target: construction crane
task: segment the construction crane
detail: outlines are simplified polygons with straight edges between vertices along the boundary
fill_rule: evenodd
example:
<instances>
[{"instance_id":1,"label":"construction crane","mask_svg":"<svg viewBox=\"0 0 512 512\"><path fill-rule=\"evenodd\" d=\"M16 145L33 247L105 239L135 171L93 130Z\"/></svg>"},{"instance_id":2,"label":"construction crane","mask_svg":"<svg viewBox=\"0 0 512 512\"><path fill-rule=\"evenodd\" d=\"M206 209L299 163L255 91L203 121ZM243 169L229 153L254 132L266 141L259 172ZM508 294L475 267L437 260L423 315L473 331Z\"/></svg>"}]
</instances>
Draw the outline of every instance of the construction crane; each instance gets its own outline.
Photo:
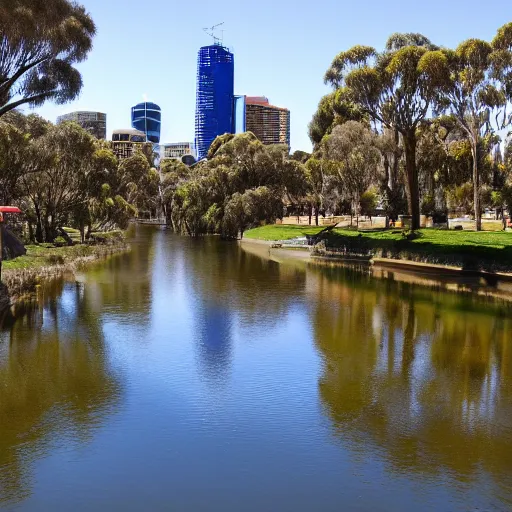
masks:
<instances>
[{"instance_id":1,"label":"construction crane","mask_svg":"<svg viewBox=\"0 0 512 512\"><path fill-rule=\"evenodd\" d=\"M222 22L211 27L203 28L203 31L213 38L214 44L221 45L222 45L223 41L223 31L221 31L221 36L220 38L215 35L216 34L216 30L218 30L218 26L219 27L225 24Z\"/></svg>"}]
</instances>

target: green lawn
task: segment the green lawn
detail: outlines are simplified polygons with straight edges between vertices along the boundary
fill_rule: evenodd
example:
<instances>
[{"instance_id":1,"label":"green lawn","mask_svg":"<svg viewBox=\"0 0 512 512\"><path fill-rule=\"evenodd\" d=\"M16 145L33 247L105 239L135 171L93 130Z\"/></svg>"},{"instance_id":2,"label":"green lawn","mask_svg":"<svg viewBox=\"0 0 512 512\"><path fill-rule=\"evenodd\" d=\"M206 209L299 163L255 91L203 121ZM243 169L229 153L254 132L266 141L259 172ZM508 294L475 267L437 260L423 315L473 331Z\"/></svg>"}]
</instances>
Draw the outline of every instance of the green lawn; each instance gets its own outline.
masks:
<instances>
[{"instance_id":1,"label":"green lawn","mask_svg":"<svg viewBox=\"0 0 512 512\"><path fill-rule=\"evenodd\" d=\"M40 245L32 245L26 246L27 251L26 255L10 260L2 262L2 268L6 270L11 269L21 269L38 268L46 266L65 263L66 261L73 260L77 258L94 254L94 248L88 246L80 245L60 247L54 247L50 244L44 244Z\"/></svg>"},{"instance_id":2,"label":"green lawn","mask_svg":"<svg viewBox=\"0 0 512 512\"><path fill-rule=\"evenodd\" d=\"M290 225L268 225L249 230L244 233L244 238L246 238L272 241L275 240L286 240L298 237L302 237L308 234L308 235L315 234L325 227Z\"/></svg>"},{"instance_id":3,"label":"green lawn","mask_svg":"<svg viewBox=\"0 0 512 512\"><path fill-rule=\"evenodd\" d=\"M431 229L424 229L417 231L417 238L412 240L405 239L400 230L360 231L341 229L336 229L326 236L326 248L341 248L354 253L369 253L375 256L456 265L470 269L475 269L512 271L512 232L489 232L451 231ZM267 240L283 240L316 233L322 229L321 227L272 225L252 229L243 235L248 238Z\"/></svg>"}]
</instances>

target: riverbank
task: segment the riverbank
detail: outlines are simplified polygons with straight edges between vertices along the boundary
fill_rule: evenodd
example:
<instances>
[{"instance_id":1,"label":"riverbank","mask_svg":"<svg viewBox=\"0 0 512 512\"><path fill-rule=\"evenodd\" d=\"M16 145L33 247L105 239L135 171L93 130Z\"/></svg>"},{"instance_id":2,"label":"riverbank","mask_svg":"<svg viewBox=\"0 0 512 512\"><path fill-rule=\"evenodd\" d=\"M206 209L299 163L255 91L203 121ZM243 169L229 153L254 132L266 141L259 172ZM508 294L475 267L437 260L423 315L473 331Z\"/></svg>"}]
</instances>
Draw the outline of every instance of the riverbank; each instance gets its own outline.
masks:
<instances>
[{"instance_id":1,"label":"riverbank","mask_svg":"<svg viewBox=\"0 0 512 512\"><path fill-rule=\"evenodd\" d=\"M426 229L419 230L408 237L400 230L359 231L344 229L334 229L324 237L325 249L316 252L321 256L332 258L345 258L350 255L367 256L372 259L388 260L427 264L444 267L450 270L458 270L496 274L501 273L512 273L512 234L505 232L479 232ZM244 238L250 240L280 241L318 233L323 227L270 225L246 231Z\"/></svg>"},{"instance_id":2,"label":"riverbank","mask_svg":"<svg viewBox=\"0 0 512 512\"><path fill-rule=\"evenodd\" d=\"M335 257L312 255L311 247L305 246L301 248L272 247L276 242L246 238L239 242L244 252L288 266L292 265L304 269L311 265L339 271L355 272L370 275L375 278L387 280L405 285L417 285L434 290L479 297L492 300L497 299L512 303L512 274L508 274L467 271L459 267L380 258L367 258L355 255L339 255Z\"/></svg>"},{"instance_id":3,"label":"riverbank","mask_svg":"<svg viewBox=\"0 0 512 512\"><path fill-rule=\"evenodd\" d=\"M52 244L30 245L26 247L27 251L26 255L3 262L0 286L0 313L6 309L13 306L18 302L31 297L36 293L39 285L46 280L50 280L65 274L73 274L79 269L93 262L106 258L111 255L129 250L129 246L120 231L114 235L108 234L98 237L95 245L79 245L56 247Z\"/></svg>"}]
</instances>

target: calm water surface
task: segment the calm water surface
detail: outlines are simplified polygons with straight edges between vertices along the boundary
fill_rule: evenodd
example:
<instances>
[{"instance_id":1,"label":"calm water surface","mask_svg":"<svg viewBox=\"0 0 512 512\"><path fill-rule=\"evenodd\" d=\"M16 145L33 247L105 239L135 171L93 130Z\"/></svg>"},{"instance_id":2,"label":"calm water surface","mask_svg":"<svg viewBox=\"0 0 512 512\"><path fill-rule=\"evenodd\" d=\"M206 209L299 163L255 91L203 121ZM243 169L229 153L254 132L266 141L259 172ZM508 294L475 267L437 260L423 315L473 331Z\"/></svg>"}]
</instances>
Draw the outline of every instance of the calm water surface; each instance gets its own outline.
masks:
<instances>
[{"instance_id":1,"label":"calm water surface","mask_svg":"<svg viewBox=\"0 0 512 512\"><path fill-rule=\"evenodd\" d=\"M193 240L143 228L134 236L132 253L115 257L69 282L55 282L39 305L0 331L0 509L27 511L165 510L182 511L335 511L512 510L512 308L505 303L442 292L388 279L381 280L346 269L308 268L302 263L279 264L215 239Z\"/></svg>"}]
</instances>

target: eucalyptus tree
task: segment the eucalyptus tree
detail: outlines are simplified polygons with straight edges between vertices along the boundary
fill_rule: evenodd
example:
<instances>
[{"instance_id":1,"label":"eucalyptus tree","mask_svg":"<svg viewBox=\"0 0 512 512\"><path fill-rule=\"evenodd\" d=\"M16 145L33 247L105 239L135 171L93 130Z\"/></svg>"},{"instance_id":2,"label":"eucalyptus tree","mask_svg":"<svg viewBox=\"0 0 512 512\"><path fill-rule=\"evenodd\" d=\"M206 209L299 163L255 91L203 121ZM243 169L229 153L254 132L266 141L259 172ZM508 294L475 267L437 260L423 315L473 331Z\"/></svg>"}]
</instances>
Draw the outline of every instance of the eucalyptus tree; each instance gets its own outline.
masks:
<instances>
[{"instance_id":1,"label":"eucalyptus tree","mask_svg":"<svg viewBox=\"0 0 512 512\"><path fill-rule=\"evenodd\" d=\"M17 199L16 189L23 171L23 161L27 156L29 141L25 133L11 124L0 121L0 204L11 204L13 199Z\"/></svg>"},{"instance_id":2,"label":"eucalyptus tree","mask_svg":"<svg viewBox=\"0 0 512 512\"><path fill-rule=\"evenodd\" d=\"M145 210L151 210L155 208L158 197L158 187L160 179L157 171L151 167L146 154L138 149L131 157L121 160L117 173L117 181L116 185L117 193L138 211Z\"/></svg>"},{"instance_id":3,"label":"eucalyptus tree","mask_svg":"<svg viewBox=\"0 0 512 512\"><path fill-rule=\"evenodd\" d=\"M193 236L208 233L217 233L227 238L233 238L250 226L263 221L270 222L283 215L283 200L286 196L293 197L305 194L307 184L304 167L300 162L289 158L288 146L276 145L265 146L251 133L219 137L213 144L215 150L208 161L201 162L191 170L188 175L179 173L170 179L178 185L172 190L172 206L170 214L174 227Z\"/></svg>"},{"instance_id":4,"label":"eucalyptus tree","mask_svg":"<svg viewBox=\"0 0 512 512\"><path fill-rule=\"evenodd\" d=\"M404 145L406 188L409 212L412 217L412 229L418 228L420 219L418 175L416 163L417 129L427 117L431 107L437 97L438 83L420 68L419 64L424 54L437 48L425 37L420 34L394 34L388 40L385 51L380 53L370 46L356 46L337 55L325 75L325 81L331 85L346 98L352 102L380 128L385 127L399 131Z\"/></svg>"},{"instance_id":5,"label":"eucalyptus tree","mask_svg":"<svg viewBox=\"0 0 512 512\"><path fill-rule=\"evenodd\" d=\"M493 44L479 39L470 39L463 42L454 50L439 50L426 53L421 59L420 68L433 80L442 85L439 89L440 93L436 107L441 111L447 111L456 118L470 144L472 156L473 203L476 229L481 231L481 178L479 165L481 139L503 126L505 118L499 121L500 112L504 113L507 105L506 60L512 58L510 50L501 37L496 44L504 47L500 50L496 50Z\"/></svg>"},{"instance_id":6,"label":"eucalyptus tree","mask_svg":"<svg viewBox=\"0 0 512 512\"><path fill-rule=\"evenodd\" d=\"M95 139L78 125L74 123L64 123L57 126L52 126L45 135L37 139L37 146L31 157L35 159L36 165L35 171L23 175L21 179L24 194L29 200L29 214L32 213L36 220L36 234L37 240L51 242L58 235L58 228L65 224L78 208L82 208L87 201L88 195L87 185L93 156L95 149Z\"/></svg>"},{"instance_id":7,"label":"eucalyptus tree","mask_svg":"<svg viewBox=\"0 0 512 512\"><path fill-rule=\"evenodd\" d=\"M351 120L356 121L362 121L367 117L357 104L353 102L345 89L340 88L324 96L320 101L317 109L308 127L309 136L315 148L318 149L325 136L330 134L335 126Z\"/></svg>"},{"instance_id":8,"label":"eucalyptus tree","mask_svg":"<svg viewBox=\"0 0 512 512\"><path fill-rule=\"evenodd\" d=\"M76 98L82 87L81 75L74 65L84 60L92 47L92 40L96 31L95 24L83 6L69 0L0 0L0 116L24 104L39 106L47 100L52 100L61 104Z\"/></svg>"},{"instance_id":9,"label":"eucalyptus tree","mask_svg":"<svg viewBox=\"0 0 512 512\"><path fill-rule=\"evenodd\" d=\"M335 127L327 143L327 150L329 158L339 162L337 169L339 187L344 188L350 198L353 213L356 217L358 225L361 206L361 198L371 185L377 182L378 170L381 160L381 155L377 147L376 135L360 122L350 121L342 125Z\"/></svg>"},{"instance_id":10,"label":"eucalyptus tree","mask_svg":"<svg viewBox=\"0 0 512 512\"><path fill-rule=\"evenodd\" d=\"M400 144L400 135L397 129L392 129L384 128L383 133L379 134L376 141L377 147L381 153L382 157L381 171L379 181L379 189L381 202L386 218L386 227L389 227L389 220L397 221L399 215L407 210L407 201L402 179L403 153L403 149Z\"/></svg>"}]
</instances>

